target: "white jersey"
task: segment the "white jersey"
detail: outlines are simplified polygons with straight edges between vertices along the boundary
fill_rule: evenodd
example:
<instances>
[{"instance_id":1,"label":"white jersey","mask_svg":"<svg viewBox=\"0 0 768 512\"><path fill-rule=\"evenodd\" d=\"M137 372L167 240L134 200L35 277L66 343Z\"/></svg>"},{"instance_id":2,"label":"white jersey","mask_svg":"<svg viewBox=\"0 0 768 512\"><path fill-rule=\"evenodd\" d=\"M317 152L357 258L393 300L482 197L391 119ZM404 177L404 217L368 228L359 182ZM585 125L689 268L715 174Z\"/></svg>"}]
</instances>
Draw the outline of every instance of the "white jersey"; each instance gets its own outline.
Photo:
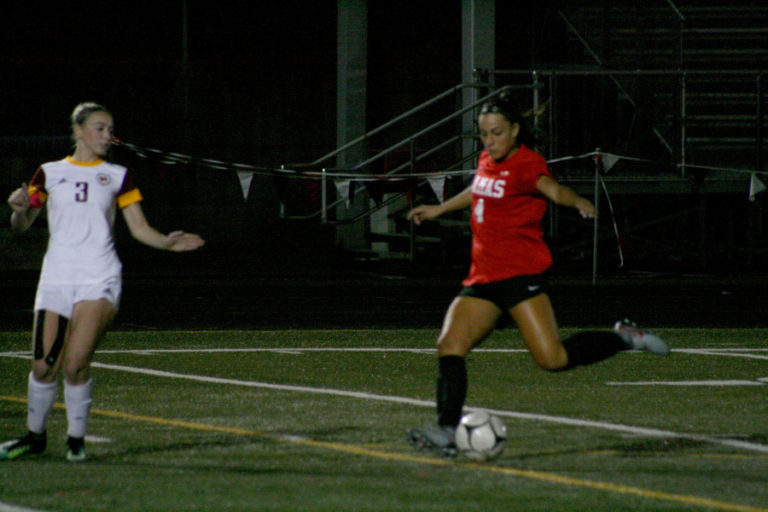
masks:
<instances>
[{"instance_id":1,"label":"white jersey","mask_svg":"<svg viewBox=\"0 0 768 512\"><path fill-rule=\"evenodd\" d=\"M87 163L77 162L68 157L62 160L43 164L35 174L29 186L31 206L41 208L46 203L49 232L49 239L40 277L40 284L87 285L120 276L122 268L114 247L113 230L116 206L125 207L142 199L125 167L100 160Z\"/></svg>"}]
</instances>

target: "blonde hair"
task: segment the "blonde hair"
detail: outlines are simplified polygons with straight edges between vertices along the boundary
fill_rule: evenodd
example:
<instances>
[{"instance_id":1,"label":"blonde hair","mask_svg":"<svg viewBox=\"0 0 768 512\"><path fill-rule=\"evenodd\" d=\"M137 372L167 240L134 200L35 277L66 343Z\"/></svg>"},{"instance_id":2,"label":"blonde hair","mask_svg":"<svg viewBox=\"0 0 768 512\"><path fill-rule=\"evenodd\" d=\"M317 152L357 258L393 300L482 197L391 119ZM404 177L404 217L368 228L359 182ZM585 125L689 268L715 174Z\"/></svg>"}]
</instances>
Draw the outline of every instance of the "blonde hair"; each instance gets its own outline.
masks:
<instances>
[{"instance_id":1,"label":"blonde hair","mask_svg":"<svg viewBox=\"0 0 768 512\"><path fill-rule=\"evenodd\" d=\"M84 102L77 105L70 116L72 129L77 125L83 125L89 116L95 112L103 112L111 115L111 112L107 108L100 104L93 102Z\"/></svg>"}]
</instances>

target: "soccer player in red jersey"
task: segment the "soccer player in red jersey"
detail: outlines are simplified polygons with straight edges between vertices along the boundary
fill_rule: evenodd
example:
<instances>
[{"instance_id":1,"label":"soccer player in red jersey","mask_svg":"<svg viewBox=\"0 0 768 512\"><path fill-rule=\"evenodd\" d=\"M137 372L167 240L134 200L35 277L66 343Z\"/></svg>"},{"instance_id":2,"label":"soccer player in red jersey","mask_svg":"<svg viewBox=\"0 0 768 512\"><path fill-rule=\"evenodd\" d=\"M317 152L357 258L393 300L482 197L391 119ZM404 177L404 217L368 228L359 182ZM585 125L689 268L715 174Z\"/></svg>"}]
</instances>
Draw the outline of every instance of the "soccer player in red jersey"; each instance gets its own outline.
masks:
<instances>
[{"instance_id":1,"label":"soccer player in red jersey","mask_svg":"<svg viewBox=\"0 0 768 512\"><path fill-rule=\"evenodd\" d=\"M8 203L12 210L11 227L16 231L23 231L30 227L45 205L50 236L43 262L34 305L33 358L28 383L27 436L0 444L0 460L14 459L28 453L41 453L45 448L47 419L56 399L59 373L63 374L68 423L67 438L69 461L85 460L84 439L92 397L91 362L95 349L117 312L122 288L121 265L114 247L113 227L116 208L120 208L133 238L149 246L170 251L187 251L199 248L205 243L199 235L177 231L167 235L157 231L147 222L140 204L142 197L125 167L104 160L112 142L114 118L104 106L88 102L77 106L71 116L75 149L72 155L58 161L43 164L33 176L31 182L11 192Z\"/></svg>"},{"instance_id":2,"label":"soccer player in red jersey","mask_svg":"<svg viewBox=\"0 0 768 512\"><path fill-rule=\"evenodd\" d=\"M624 350L645 350L665 356L669 351L667 344L656 335L640 331L629 321L618 321L613 330L581 332L561 341L552 305L546 291L545 274L552 264L551 253L543 239L541 224L549 200L559 205L576 209L585 219L595 218L596 212L593 203L556 181L548 170L545 159L533 150L535 140L509 95L503 93L482 106L478 119L479 134L484 146L472 184L462 192L441 204L417 206L408 213L408 218L419 224L450 211L471 207L472 248L470 272L463 282L463 289L448 307L438 341L437 426L408 431L411 443L419 449L430 448L448 455L455 454L454 431L461 417L467 389L466 355L489 335L500 321L513 320L536 363L545 370L558 371L598 362Z\"/></svg>"}]
</instances>

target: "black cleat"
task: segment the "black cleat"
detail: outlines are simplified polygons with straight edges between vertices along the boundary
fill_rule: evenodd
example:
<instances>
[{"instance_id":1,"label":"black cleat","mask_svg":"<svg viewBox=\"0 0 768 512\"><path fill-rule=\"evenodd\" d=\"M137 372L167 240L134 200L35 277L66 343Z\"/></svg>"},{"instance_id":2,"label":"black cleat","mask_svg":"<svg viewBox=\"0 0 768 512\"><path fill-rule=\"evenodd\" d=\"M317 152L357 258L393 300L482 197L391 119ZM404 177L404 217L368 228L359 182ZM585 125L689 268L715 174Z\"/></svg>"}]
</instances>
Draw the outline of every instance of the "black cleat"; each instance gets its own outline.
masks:
<instances>
[{"instance_id":1,"label":"black cleat","mask_svg":"<svg viewBox=\"0 0 768 512\"><path fill-rule=\"evenodd\" d=\"M86 459L86 454L84 448L84 438L80 438L68 436L67 439L67 443L68 449L66 457L68 461L78 462Z\"/></svg>"},{"instance_id":2,"label":"black cleat","mask_svg":"<svg viewBox=\"0 0 768 512\"><path fill-rule=\"evenodd\" d=\"M37 454L41 453L46 449L47 441L46 432L40 433L28 432L28 434L20 438L4 442L0 446L0 460L12 460L20 457L26 454Z\"/></svg>"}]
</instances>

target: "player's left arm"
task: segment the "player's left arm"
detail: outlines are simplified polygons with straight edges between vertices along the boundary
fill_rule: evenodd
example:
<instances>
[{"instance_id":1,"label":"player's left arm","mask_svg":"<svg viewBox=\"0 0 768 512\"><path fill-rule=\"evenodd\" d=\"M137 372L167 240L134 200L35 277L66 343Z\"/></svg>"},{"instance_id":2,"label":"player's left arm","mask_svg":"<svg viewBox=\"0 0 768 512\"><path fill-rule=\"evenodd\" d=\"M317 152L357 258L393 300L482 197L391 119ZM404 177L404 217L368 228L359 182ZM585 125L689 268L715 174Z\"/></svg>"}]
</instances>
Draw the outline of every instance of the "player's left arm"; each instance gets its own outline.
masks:
<instances>
[{"instance_id":1,"label":"player's left arm","mask_svg":"<svg viewBox=\"0 0 768 512\"><path fill-rule=\"evenodd\" d=\"M537 182L537 190L542 194L555 203L566 207L570 207L578 210L582 217L587 218L594 218L596 214L596 210L592 202L576 193L570 188L560 184L554 179L546 175L541 175Z\"/></svg>"},{"instance_id":2,"label":"player's left arm","mask_svg":"<svg viewBox=\"0 0 768 512\"><path fill-rule=\"evenodd\" d=\"M202 246L205 242L199 235L180 231L175 231L166 235L158 231L149 224L144 214L139 202L135 202L122 208L124 218L131 234L135 239L149 246L154 248L178 252L194 250Z\"/></svg>"}]
</instances>

